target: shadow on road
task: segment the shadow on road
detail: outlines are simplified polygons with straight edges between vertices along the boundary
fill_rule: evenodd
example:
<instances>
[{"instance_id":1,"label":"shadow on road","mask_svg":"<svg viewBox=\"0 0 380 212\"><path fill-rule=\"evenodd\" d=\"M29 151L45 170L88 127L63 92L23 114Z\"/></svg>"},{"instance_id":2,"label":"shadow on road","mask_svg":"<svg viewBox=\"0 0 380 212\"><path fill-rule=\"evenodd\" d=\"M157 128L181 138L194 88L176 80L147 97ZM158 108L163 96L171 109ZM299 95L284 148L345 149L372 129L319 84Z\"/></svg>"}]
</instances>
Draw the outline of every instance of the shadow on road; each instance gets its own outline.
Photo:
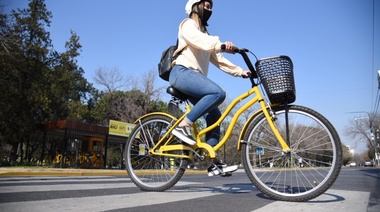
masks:
<instances>
[{"instance_id":1,"label":"shadow on road","mask_svg":"<svg viewBox=\"0 0 380 212\"><path fill-rule=\"evenodd\" d=\"M175 188L177 189L173 190L168 190L178 192L178 191L195 192L203 192L201 191L216 193L228 193L232 194L253 193L258 193L255 195L259 198L269 200L273 200L259 191L256 187L249 183L241 183L237 184L223 184L225 185L219 187L195 186L180 186ZM344 197L331 193L327 192L314 199L308 201L305 203L327 203L344 201L345 199Z\"/></svg>"},{"instance_id":2,"label":"shadow on road","mask_svg":"<svg viewBox=\"0 0 380 212\"><path fill-rule=\"evenodd\" d=\"M194 192L198 192L205 191L215 193L250 193L259 191L251 184L249 183L241 183L239 184L225 184L221 186L213 187L209 186L198 186L194 185L190 186L179 186L175 187L175 189L166 191L172 191L179 192L177 191Z\"/></svg>"}]
</instances>

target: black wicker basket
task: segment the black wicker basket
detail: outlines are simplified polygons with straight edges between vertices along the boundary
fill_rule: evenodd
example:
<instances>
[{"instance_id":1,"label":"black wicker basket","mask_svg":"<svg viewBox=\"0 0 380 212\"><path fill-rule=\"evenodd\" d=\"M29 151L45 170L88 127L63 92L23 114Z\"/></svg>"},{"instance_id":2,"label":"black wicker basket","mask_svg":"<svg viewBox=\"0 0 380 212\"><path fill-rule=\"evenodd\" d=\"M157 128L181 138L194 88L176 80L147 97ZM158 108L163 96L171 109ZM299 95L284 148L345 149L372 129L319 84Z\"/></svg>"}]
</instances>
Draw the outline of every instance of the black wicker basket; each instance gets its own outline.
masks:
<instances>
[{"instance_id":1,"label":"black wicker basket","mask_svg":"<svg viewBox=\"0 0 380 212\"><path fill-rule=\"evenodd\" d=\"M259 77L270 100L272 104L288 104L293 103L296 99L296 93L294 80L293 69L293 64L291 60L288 56L277 56L275 57L265 58L257 61L255 65L258 76Z\"/></svg>"}]
</instances>

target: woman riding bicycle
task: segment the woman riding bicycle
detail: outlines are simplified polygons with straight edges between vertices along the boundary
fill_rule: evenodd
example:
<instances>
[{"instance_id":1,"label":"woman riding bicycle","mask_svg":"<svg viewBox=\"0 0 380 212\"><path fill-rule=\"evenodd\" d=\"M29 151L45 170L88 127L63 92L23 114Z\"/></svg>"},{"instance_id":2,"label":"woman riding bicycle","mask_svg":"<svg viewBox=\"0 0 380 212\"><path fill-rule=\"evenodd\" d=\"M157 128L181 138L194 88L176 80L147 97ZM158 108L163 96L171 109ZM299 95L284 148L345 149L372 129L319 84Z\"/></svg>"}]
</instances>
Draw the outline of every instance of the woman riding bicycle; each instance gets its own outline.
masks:
<instances>
[{"instance_id":1,"label":"woman riding bicycle","mask_svg":"<svg viewBox=\"0 0 380 212\"><path fill-rule=\"evenodd\" d=\"M189 17L182 21L179 26L178 39L178 48L174 54L178 56L174 62L174 66L170 74L169 82L172 86L186 95L191 103L194 105L191 111L179 125L173 130L173 134L184 142L190 145L195 145L196 143L192 135L190 126L200 117L204 116L208 127L213 124L220 118L221 113L218 107L225 99L225 91L218 85L207 77L208 73L209 63L210 62L223 71L235 77L249 77L250 71L244 70L240 67L233 64L223 56L222 51L234 54L234 44L231 42L222 43L217 36L210 36L206 27L208 26L207 22L212 14L212 8L213 4L212 0L189 0L186 5L185 10ZM228 167L216 159L213 164L208 170L210 176L214 176L220 174L220 168L225 172L232 172L237 170L237 166L232 166ZM220 127L216 127L213 131L206 133L206 140L209 145L214 146L219 143L220 133ZM226 47L225 50L220 49L223 43Z\"/></svg>"}]
</instances>

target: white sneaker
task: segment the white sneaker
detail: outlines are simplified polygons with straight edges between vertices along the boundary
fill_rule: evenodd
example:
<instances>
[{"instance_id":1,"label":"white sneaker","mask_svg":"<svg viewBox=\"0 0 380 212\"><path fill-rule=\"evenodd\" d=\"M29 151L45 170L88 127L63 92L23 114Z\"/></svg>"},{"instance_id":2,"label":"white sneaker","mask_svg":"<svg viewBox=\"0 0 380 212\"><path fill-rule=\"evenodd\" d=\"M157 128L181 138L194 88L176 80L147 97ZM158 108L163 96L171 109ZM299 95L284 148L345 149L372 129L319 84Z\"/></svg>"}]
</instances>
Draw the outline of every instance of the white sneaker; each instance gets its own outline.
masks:
<instances>
[{"instance_id":1,"label":"white sneaker","mask_svg":"<svg viewBox=\"0 0 380 212\"><path fill-rule=\"evenodd\" d=\"M208 176L215 176L220 175L225 176L223 175L230 176L232 172L236 171L238 169L238 165L235 165L223 167L218 165L212 164L210 168L208 168Z\"/></svg>"}]
</instances>

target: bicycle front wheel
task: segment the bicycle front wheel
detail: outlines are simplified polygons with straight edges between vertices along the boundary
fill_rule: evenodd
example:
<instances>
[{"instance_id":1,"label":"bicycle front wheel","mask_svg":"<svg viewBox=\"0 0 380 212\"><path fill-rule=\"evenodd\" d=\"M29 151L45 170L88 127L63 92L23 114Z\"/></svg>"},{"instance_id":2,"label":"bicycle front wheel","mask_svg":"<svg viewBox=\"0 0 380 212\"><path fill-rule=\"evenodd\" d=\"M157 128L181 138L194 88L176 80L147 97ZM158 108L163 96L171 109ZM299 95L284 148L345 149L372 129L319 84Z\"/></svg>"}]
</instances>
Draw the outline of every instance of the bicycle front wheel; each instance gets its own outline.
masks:
<instances>
[{"instance_id":1,"label":"bicycle front wheel","mask_svg":"<svg viewBox=\"0 0 380 212\"><path fill-rule=\"evenodd\" d=\"M339 137L335 129L328 120L314 110L301 106L289 105L287 110L283 107L272 108L275 113L275 125L290 148L290 152L285 153L271 129L263 113L256 117L249 127L244 137L242 158L244 167L247 174L252 183L262 192L268 196L276 200L301 202L315 198L323 193L332 186L340 172L342 161L342 149Z\"/></svg>"},{"instance_id":2,"label":"bicycle front wheel","mask_svg":"<svg viewBox=\"0 0 380 212\"><path fill-rule=\"evenodd\" d=\"M149 153L149 150L154 147L157 143L165 134L175 121L168 116L160 115L152 115L141 120L132 131L126 143L125 152L125 163L128 174L134 184L144 191L164 191L174 186L180 179L183 175L187 166L187 161L186 159L171 157L159 156ZM180 141L173 137L167 145L171 143L179 143ZM178 151L170 153L174 154L184 154L184 151Z\"/></svg>"}]
</instances>

